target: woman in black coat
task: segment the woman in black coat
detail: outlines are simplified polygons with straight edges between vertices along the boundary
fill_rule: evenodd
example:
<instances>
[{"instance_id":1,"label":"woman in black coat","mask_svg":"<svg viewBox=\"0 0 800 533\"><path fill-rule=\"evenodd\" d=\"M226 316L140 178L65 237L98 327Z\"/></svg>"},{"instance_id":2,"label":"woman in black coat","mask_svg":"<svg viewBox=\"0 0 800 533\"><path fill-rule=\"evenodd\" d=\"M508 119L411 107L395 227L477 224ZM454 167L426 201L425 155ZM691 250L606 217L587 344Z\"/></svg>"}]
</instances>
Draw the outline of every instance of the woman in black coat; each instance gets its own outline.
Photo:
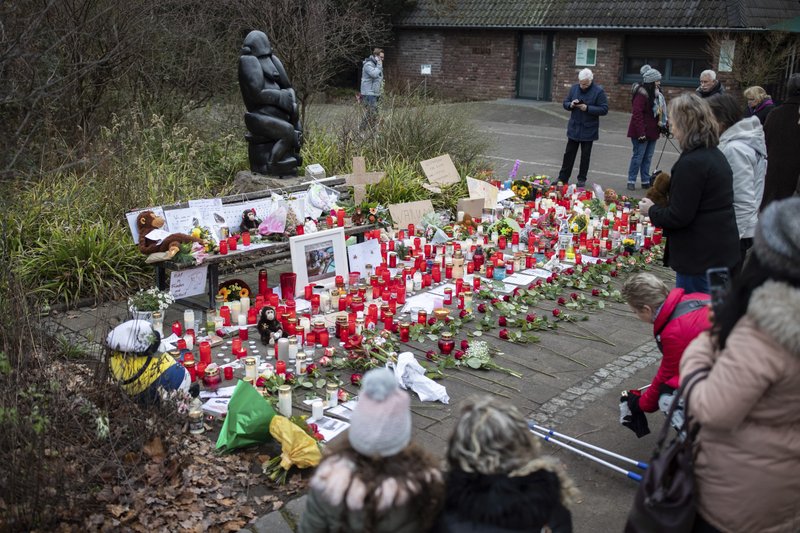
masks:
<instances>
[{"instance_id":1,"label":"woman in black coat","mask_svg":"<svg viewBox=\"0 0 800 533\"><path fill-rule=\"evenodd\" d=\"M694 94L684 94L672 100L669 109L672 131L681 148L681 154L671 171L668 206L661 208L645 197L639 204L640 210L655 226L663 228L667 239L664 263L676 272L676 286L688 292L709 292L705 274L709 268L732 268L739 259L739 236L733 206L733 182L732 171L725 157L717 147L719 140L716 121L708 103Z\"/></svg>"}]
</instances>

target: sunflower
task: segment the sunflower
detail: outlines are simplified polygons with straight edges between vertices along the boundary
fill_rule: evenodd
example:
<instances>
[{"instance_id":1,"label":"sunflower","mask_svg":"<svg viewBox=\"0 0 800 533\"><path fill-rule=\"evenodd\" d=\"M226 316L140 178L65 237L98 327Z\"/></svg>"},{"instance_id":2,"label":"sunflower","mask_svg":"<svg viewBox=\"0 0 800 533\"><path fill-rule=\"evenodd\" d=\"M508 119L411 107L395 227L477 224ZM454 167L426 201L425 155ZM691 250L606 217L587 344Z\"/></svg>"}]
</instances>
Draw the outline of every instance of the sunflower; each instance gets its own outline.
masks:
<instances>
[{"instance_id":1,"label":"sunflower","mask_svg":"<svg viewBox=\"0 0 800 533\"><path fill-rule=\"evenodd\" d=\"M224 301L228 301L228 298L231 293L231 292L228 288L224 287L222 287L218 292L218 294L223 296Z\"/></svg>"},{"instance_id":2,"label":"sunflower","mask_svg":"<svg viewBox=\"0 0 800 533\"><path fill-rule=\"evenodd\" d=\"M249 292L247 288L241 288L239 292L239 298L248 297L249 297Z\"/></svg>"}]
</instances>

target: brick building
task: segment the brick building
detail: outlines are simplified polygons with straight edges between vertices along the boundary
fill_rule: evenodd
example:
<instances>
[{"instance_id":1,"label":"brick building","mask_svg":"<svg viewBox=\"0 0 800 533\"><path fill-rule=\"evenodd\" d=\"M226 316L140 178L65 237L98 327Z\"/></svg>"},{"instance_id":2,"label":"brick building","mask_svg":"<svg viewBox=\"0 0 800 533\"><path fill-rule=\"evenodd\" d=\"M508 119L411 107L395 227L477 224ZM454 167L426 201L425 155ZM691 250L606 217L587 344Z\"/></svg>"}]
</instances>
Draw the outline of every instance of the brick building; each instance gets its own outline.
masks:
<instances>
[{"instance_id":1,"label":"brick building","mask_svg":"<svg viewBox=\"0 0 800 533\"><path fill-rule=\"evenodd\" d=\"M585 67L592 69L597 82L605 87L612 108L622 110L629 108L631 82L640 81L639 69L646 62L663 73L662 88L668 97L696 88L700 71L710 68L718 72L720 79L728 86L734 84L725 67L729 50L736 54L735 41L737 35L767 31L769 26L800 15L800 3L792 0L712 0L664 1L652 0L579 2L571 0L418 0L415 7L395 22L395 42L387 50L387 79L397 87L414 88L422 86L439 96L472 99L520 98L560 101L577 78L578 71ZM711 53L711 35L733 36L724 42L723 58ZM787 74L798 66L793 60L787 67Z\"/></svg>"}]
</instances>

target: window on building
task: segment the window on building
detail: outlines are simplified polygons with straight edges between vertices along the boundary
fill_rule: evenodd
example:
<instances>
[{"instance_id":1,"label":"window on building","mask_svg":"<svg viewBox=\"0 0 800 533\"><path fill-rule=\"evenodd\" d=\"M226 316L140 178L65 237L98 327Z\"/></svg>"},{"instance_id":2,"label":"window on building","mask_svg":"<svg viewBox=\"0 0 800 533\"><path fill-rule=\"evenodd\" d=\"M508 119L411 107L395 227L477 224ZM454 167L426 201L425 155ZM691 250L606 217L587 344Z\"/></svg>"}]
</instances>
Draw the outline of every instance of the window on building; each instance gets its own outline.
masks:
<instances>
[{"instance_id":1,"label":"window on building","mask_svg":"<svg viewBox=\"0 0 800 533\"><path fill-rule=\"evenodd\" d=\"M692 87L696 85L700 74L704 70L712 67L706 48L707 39L702 36L671 34L647 34L626 36L624 69L622 81L632 83L642 80L640 70L644 64L648 64L662 73L662 84L668 85Z\"/></svg>"}]
</instances>

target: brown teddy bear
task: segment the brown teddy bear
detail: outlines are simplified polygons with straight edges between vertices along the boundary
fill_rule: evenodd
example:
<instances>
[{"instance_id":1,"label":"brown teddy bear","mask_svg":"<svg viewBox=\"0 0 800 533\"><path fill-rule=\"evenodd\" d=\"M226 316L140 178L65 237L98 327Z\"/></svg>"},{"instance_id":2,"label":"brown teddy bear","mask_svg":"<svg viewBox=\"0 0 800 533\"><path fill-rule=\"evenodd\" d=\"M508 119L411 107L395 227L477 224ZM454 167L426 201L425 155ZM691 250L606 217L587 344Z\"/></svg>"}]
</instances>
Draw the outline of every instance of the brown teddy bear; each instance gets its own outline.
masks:
<instances>
[{"instance_id":1,"label":"brown teddy bear","mask_svg":"<svg viewBox=\"0 0 800 533\"><path fill-rule=\"evenodd\" d=\"M645 197L651 200L656 205L663 207L667 207L669 203L669 191L671 178L669 174L663 171L657 171L651 186L646 193Z\"/></svg>"},{"instance_id":2,"label":"brown teddy bear","mask_svg":"<svg viewBox=\"0 0 800 533\"><path fill-rule=\"evenodd\" d=\"M166 221L161 217L157 216L153 211L148 210L142 212L137 215L137 227L139 238L139 248L142 253L147 255L160 252L164 252L164 259L169 259L175 256L180 250L179 243L195 242L205 244L204 240L182 233L175 233L171 234L159 242L146 237L152 230L162 228Z\"/></svg>"}]
</instances>

